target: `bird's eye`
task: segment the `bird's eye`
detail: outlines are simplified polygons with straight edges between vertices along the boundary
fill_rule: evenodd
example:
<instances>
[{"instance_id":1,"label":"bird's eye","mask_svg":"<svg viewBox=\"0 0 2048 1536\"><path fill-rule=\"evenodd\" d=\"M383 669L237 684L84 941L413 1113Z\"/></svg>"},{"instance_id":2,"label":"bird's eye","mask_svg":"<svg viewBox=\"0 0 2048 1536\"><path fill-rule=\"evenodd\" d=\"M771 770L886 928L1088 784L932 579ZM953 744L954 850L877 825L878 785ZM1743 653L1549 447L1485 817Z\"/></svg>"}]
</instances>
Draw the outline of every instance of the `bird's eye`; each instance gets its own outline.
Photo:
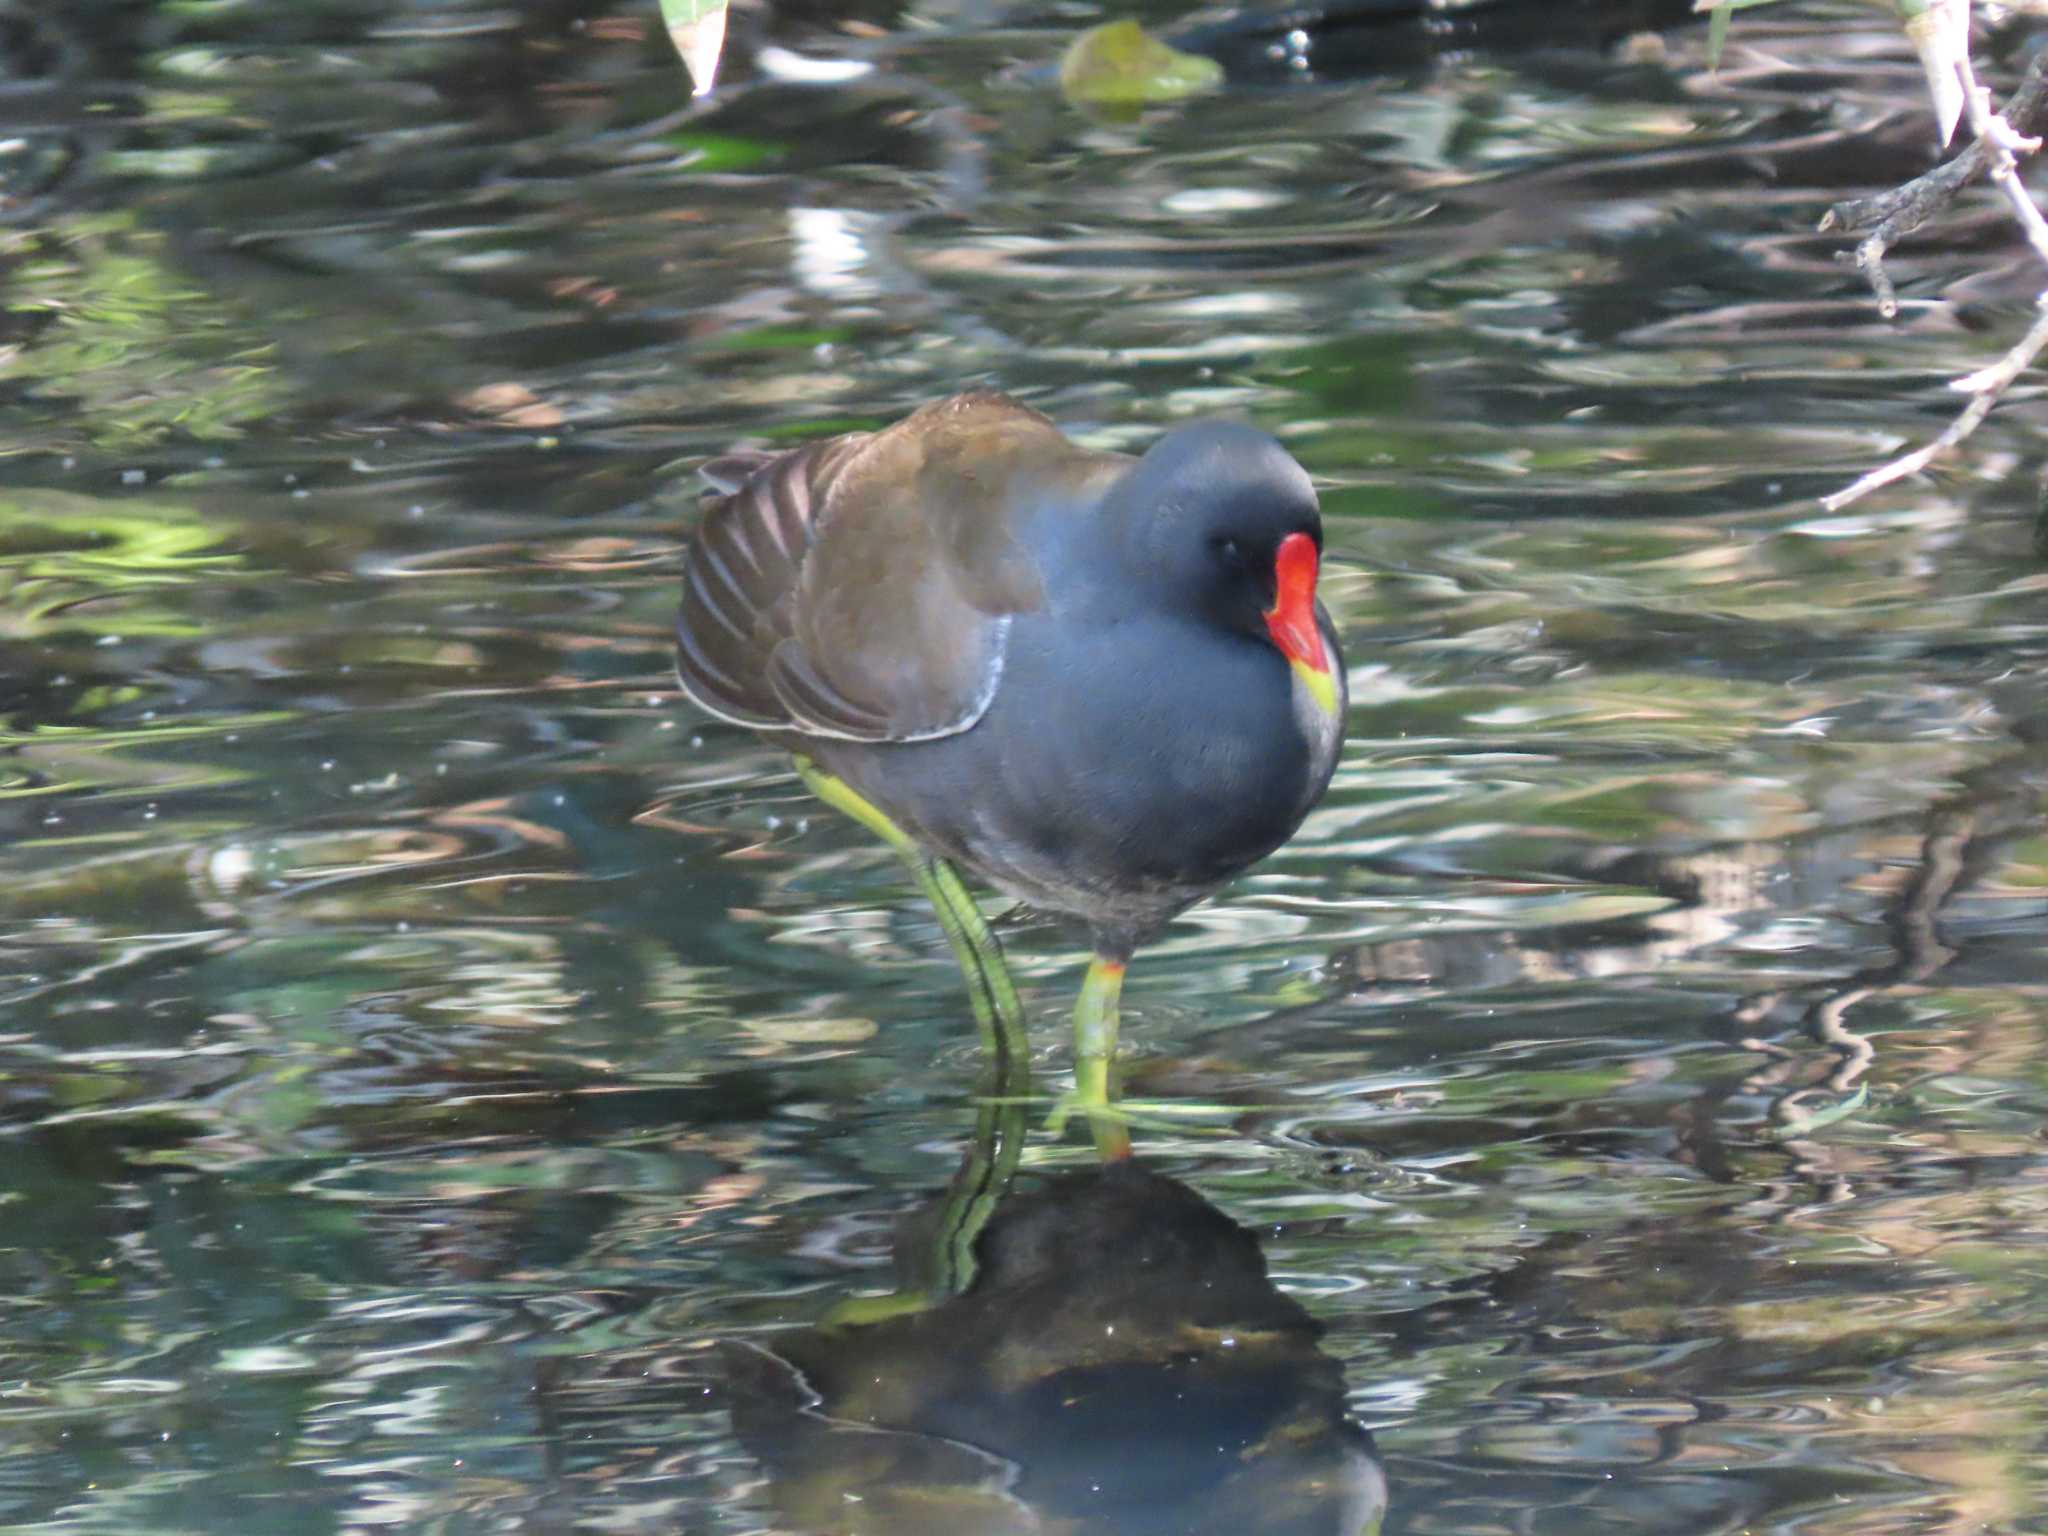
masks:
<instances>
[{"instance_id":1,"label":"bird's eye","mask_svg":"<svg viewBox=\"0 0 2048 1536\"><path fill-rule=\"evenodd\" d=\"M1241 545L1235 538L1220 536L1212 540L1212 547L1219 559L1229 565L1236 566L1244 564L1244 553Z\"/></svg>"}]
</instances>

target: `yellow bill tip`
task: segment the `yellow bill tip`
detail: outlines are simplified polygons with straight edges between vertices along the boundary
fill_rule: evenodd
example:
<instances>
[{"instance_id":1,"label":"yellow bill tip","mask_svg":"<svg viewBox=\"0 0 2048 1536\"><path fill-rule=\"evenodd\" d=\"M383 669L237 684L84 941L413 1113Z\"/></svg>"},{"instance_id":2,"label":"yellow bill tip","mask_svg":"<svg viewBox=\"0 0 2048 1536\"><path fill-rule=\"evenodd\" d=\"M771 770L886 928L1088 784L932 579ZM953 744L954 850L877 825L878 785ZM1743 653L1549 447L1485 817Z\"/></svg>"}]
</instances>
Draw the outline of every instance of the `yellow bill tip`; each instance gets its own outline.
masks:
<instances>
[{"instance_id":1,"label":"yellow bill tip","mask_svg":"<svg viewBox=\"0 0 2048 1536\"><path fill-rule=\"evenodd\" d=\"M1317 668L1299 659L1290 658L1290 664L1294 673L1322 714L1335 717L1338 708L1337 682L1328 667Z\"/></svg>"}]
</instances>

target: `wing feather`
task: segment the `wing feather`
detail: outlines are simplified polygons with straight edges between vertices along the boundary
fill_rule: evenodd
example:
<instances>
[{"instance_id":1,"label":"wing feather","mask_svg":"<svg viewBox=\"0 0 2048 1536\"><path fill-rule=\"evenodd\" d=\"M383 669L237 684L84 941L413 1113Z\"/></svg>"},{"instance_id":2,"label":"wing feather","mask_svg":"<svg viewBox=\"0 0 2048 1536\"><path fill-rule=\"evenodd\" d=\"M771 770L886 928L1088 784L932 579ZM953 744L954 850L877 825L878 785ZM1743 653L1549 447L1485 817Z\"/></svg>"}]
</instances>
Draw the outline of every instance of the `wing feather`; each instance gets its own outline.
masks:
<instances>
[{"instance_id":1,"label":"wing feather","mask_svg":"<svg viewBox=\"0 0 2048 1536\"><path fill-rule=\"evenodd\" d=\"M776 647L769 664L769 684L788 711L791 719L808 733L857 740L880 741L893 739L887 717L842 696L817 676L801 648L787 640Z\"/></svg>"},{"instance_id":2,"label":"wing feather","mask_svg":"<svg viewBox=\"0 0 2048 1536\"><path fill-rule=\"evenodd\" d=\"M881 432L829 439L762 461L708 512L686 558L678 621L678 676L687 695L712 714L759 729L866 742L904 742L955 734L977 723L996 694L1012 614L1042 603L1036 568L1010 535L1012 466L1062 465L1078 454L1046 419L999 396L975 395L940 402Z\"/></svg>"}]
</instances>

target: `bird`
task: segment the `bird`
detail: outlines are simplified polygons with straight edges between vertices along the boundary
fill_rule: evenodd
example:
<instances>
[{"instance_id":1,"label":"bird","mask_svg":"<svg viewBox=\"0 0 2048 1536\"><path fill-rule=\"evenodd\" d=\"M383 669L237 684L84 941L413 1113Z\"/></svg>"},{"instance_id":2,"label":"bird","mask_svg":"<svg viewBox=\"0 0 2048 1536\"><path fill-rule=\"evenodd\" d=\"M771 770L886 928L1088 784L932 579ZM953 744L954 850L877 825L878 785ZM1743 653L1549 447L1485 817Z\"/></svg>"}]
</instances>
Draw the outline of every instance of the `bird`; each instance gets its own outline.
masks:
<instances>
[{"instance_id":1,"label":"bird","mask_svg":"<svg viewBox=\"0 0 2048 1536\"><path fill-rule=\"evenodd\" d=\"M1316 594L1325 537L1312 479L1274 437L1245 423L1203 420L1171 428L1138 457L1079 446L1041 412L985 390L940 399L879 430L845 433L774 454L731 455L703 467L717 492L684 554L675 652L681 693L699 709L788 750L805 785L896 849L930 898L961 966L984 1043L1012 1073L1027 1059L1022 1011L999 948L960 871L1035 908L1085 923L1094 951L1074 1012L1074 1087L1055 1116L1086 1110L1105 1158L1128 1156L1111 1078L1124 973L1134 953L1176 916L1287 841L1326 792L1339 758L1348 690L1337 630Z\"/></svg>"}]
</instances>

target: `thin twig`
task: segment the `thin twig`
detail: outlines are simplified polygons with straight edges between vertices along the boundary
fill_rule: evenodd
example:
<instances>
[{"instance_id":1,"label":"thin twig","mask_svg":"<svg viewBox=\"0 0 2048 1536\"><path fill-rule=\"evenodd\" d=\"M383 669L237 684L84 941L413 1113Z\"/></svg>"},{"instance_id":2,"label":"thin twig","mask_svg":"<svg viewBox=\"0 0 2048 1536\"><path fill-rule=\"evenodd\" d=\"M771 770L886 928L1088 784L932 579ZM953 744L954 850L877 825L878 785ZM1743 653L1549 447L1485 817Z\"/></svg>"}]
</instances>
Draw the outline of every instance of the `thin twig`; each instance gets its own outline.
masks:
<instances>
[{"instance_id":1,"label":"thin twig","mask_svg":"<svg viewBox=\"0 0 2048 1536\"><path fill-rule=\"evenodd\" d=\"M1896 318L1898 307L1895 288L1883 265L1883 257L1888 247L1885 238L1880 234L1873 233L1858 244L1855 254L1856 264L1872 287L1881 317L1887 319Z\"/></svg>"},{"instance_id":2,"label":"thin twig","mask_svg":"<svg viewBox=\"0 0 2048 1536\"><path fill-rule=\"evenodd\" d=\"M2044 303L2031 329L1997 364L1954 382L1951 387L1968 391L1973 396L1966 408L1936 439L1866 474L1852 484L1821 499L1821 506L1832 513L1874 490L1915 473L1974 432L2017 377L2048 347L2048 303Z\"/></svg>"},{"instance_id":3,"label":"thin twig","mask_svg":"<svg viewBox=\"0 0 2048 1536\"><path fill-rule=\"evenodd\" d=\"M1989 146L1989 175L2006 197L2032 249L2044 265L2048 267L2048 225L2018 177L2016 153L2031 154L2041 148L2041 139L2023 134L1991 106L1989 89L1978 83L1971 60L1966 54L1961 62L1967 108L1980 145Z\"/></svg>"},{"instance_id":4,"label":"thin twig","mask_svg":"<svg viewBox=\"0 0 2048 1536\"><path fill-rule=\"evenodd\" d=\"M1965 100L1977 142L1951 165L1972 161L1972 170L1927 207L1909 201L1858 245L1857 260L1877 294L1880 311L1888 316L1897 312L1895 293L1882 267L1883 252L1900 231L1915 227L1977 175L1988 175L2004 196L2029 246L2043 266L2048 268L2048 225L2019 176L2016 155L2038 152L2043 141L2020 131L2007 116L1993 110L1989 90L1979 83L1967 53L1960 62ZM2015 381L2048 346L2048 290L2039 295L2035 322L1999 362L1952 382L1951 387L1971 395L1968 405L1935 440L1867 473L1852 484L1823 498L1820 505L1832 513L1878 488L1913 474L1972 435ZM2039 108L2048 49L2031 62L2022 90L2015 93L2014 106L2029 90L2029 117ZM1930 180L1931 175L1898 190L1903 193ZM1823 222L1824 230L1844 205L1838 205ZM1912 213L1912 224L1894 223Z\"/></svg>"}]
</instances>

